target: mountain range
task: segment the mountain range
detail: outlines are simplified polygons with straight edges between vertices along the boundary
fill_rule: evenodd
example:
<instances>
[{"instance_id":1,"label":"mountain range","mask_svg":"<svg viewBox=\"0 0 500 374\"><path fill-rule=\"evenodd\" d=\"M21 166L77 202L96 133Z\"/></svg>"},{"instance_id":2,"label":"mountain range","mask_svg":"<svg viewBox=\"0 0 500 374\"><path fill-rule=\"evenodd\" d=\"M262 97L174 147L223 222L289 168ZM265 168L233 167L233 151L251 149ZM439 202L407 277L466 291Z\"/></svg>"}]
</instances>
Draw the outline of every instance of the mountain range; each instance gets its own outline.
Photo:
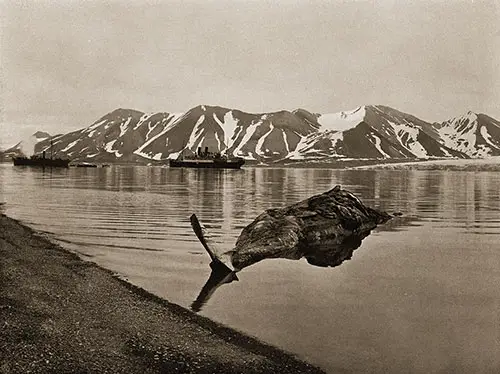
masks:
<instances>
[{"instance_id":1,"label":"mountain range","mask_svg":"<svg viewBox=\"0 0 500 374\"><path fill-rule=\"evenodd\" d=\"M179 156L183 152L195 152L199 147L231 156L236 156L262 163L324 161L356 158L387 159L458 158L478 158L500 155L500 121L486 115L469 112L461 116L439 123L429 123L414 116L386 106L378 105L363 106L350 111L325 114L312 113L304 109L255 114L222 107L199 105L184 113L145 113L130 109L117 109L102 117L89 126L73 132L52 136L39 132L35 134L37 138L32 153L48 152L55 157L65 157L76 161L160 163ZM5 151L3 155L28 154L26 142L22 142Z\"/></svg>"}]
</instances>

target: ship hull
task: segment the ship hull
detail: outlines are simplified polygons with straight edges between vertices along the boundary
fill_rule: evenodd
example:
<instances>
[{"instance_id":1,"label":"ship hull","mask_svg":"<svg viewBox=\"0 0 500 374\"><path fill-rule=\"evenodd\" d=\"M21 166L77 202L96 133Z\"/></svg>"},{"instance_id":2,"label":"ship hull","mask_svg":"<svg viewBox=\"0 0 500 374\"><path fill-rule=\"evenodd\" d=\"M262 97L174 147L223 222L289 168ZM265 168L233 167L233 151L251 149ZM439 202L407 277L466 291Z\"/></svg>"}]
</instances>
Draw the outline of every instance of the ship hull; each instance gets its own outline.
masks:
<instances>
[{"instance_id":1,"label":"ship hull","mask_svg":"<svg viewBox=\"0 0 500 374\"><path fill-rule=\"evenodd\" d=\"M19 157L14 157L13 162L14 166L23 166L46 167L57 167L68 168L70 160L58 159L39 158L35 159Z\"/></svg>"}]
</instances>

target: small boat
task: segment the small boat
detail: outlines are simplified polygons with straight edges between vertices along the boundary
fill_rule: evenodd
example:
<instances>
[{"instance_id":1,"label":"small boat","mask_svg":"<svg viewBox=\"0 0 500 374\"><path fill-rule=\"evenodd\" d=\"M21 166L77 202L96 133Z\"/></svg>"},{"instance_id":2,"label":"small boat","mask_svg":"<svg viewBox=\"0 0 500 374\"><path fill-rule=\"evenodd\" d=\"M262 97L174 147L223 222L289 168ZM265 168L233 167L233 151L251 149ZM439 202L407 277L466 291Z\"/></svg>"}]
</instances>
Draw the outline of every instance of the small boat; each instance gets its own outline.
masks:
<instances>
[{"instance_id":1,"label":"small boat","mask_svg":"<svg viewBox=\"0 0 500 374\"><path fill-rule=\"evenodd\" d=\"M17 157L13 157L13 162L14 166L24 166L45 167L57 167L68 168L70 161L69 159L53 158L45 158L45 150L40 157L40 155L34 155L28 158L23 156Z\"/></svg>"},{"instance_id":2,"label":"small boat","mask_svg":"<svg viewBox=\"0 0 500 374\"><path fill-rule=\"evenodd\" d=\"M95 164L83 162L84 163L79 163L75 165L76 167L83 168L97 168L98 166L99 165Z\"/></svg>"},{"instance_id":3,"label":"small boat","mask_svg":"<svg viewBox=\"0 0 500 374\"><path fill-rule=\"evenodd\" d=\"M244 159L239 157L231 158L225 155L218 153L212 153L208 152L208 147L205 147L205 152L201 152L201 146L195 155L185 156L182 152L176 160L169 160L169 166L172 167L204 168L233 169L240 169L244 165L245 161Z\"/></svg>"}]
</instances>

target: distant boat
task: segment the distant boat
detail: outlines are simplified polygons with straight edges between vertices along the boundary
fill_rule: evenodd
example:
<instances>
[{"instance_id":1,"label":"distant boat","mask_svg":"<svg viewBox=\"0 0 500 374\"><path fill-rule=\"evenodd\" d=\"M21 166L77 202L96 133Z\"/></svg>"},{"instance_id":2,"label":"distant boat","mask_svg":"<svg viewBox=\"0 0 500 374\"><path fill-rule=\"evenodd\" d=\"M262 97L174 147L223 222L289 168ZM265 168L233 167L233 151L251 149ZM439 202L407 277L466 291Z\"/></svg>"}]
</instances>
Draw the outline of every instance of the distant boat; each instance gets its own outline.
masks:
<instances>
[{"instance_id":1,"label":"distant boat","mask_svg":"<svg viewBox=\"0 0 500 374\"><path fill-rule=\"evenodd\" d=\"M69 166L70 160L66 159L56 158L45 158L45 152L43 152L42 156L36 155L29 157L13 157L13 162L14 166L24 166L47 167L61 167L66 168Z\"/></svg>"},{"instance_id":2,"label":"distant boat","mask_svg":"<svg viewBox=\"0 0 500 374\"><path fill-rule=\"evenodd\" d=\"M108 167L111 165L107 164L98 164L85 162L81 162L81 163L70 164L69 166L71 167L84 168L101 168Z\"/></svg>"},{"instance_id":3,"label":"distant boat","mask_svg":"<svg viewBox=\"0 0 500 374\"><path fill-rule=\"evenodd\" d=\"M75 165L76 167L83 168L97 168L98 166L99 165L95 164L83 162L84 163L79 163Z\"/></svg>"},{"instance_id":4,"label":"distant boat","mask_svg":"<svg viewBox=\"0 0 500 374\"><path fill-rule=\"evenodd\" d=\"M205 147L205 152L201 152L201 146L197 153L189 156L185 156L182 154L175 160L169 160L169 167L207 168L239 169L244 165L245 161L244 159L239 157L231 158L228 157L219 153L212 153L208 152L208 147Z\"/></svg>"}]
</instances>

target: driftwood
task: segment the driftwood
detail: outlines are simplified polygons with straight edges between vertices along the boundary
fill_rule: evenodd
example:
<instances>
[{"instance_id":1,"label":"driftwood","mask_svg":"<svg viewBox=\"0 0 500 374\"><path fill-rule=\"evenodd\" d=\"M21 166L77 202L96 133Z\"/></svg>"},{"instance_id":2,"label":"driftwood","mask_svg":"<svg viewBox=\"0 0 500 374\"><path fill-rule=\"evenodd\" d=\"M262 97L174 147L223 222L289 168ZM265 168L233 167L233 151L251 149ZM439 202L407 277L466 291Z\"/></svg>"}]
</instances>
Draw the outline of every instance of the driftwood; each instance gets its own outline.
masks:
<instances>
[{"instance_id":1,"label":"driftwood","mask_svg":"<svg viewBox=\"0 0 500 374\"><path fill-rule=\"evenodd\" d=\"M191 215L191 223L194 231L211 258L212 273L199 296L192 306L194 310L198 310L219 285L237 280L236 273L242 269L265 259L276 258L299 259L303 257L312 265L321 266L338 266L345 260L350 259L354 250L360 246L362 241L376 226L389 220L392 216L366 206L353 194L336 185L332 190L312 197L281 209L268 209L243 229L233 249L229 251L219 250L207 231L200 223L195 215Z\"/></svg>"}]
</instances>

